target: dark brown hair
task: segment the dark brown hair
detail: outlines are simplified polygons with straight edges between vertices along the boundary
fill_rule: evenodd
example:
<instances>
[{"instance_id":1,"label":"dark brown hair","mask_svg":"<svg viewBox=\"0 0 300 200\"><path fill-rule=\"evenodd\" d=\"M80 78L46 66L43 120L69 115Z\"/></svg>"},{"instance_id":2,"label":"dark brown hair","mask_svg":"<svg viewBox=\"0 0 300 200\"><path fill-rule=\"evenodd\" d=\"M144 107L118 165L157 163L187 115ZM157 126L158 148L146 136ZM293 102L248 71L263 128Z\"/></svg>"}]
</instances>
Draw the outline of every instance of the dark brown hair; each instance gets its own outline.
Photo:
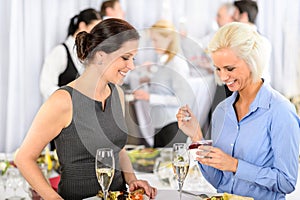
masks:
<instances>
[{"instance_id":1,"label":"dark brown hair","mask_svg":"<svg viewBox=\"0 0 300 200\"><path fill-rule=\"evenodd\" d=\"M106 16L106 9L109 8L114 8L115 3L120 1L118 0L106 0L108 1L104 1L101 6L100 10L100 14L102 18L105 16Z\"/></svg>"},{"instance_id":2,"label":"dark brown hair","mask_svg":"<svg viewBox=\"0 0 300 200\"><path fill-rule=\"evenodd\" d=\"M94 20L99 20L101 19L100 15L96 10L92 8L89 8L82 11L78 14L74 16L74 17L70 19L70 21L68 29L68 36L71 35L72 35L77 31L79 27L79 23L82 22L83 22L87 25L88 25Z\"/></svg>"},{"instance_id":3,"label":"dark brown hair","mask_svg":"<svg viewBox=\"0 0 300 200\"><path fill-rule=\"evenodd\" d=\"M258 7L256 1L250 0L237 0L239 1L234 1L234 6L236 6L241 14L245 12L248 14L249 21L254 24L255 24L256 19L258 12Z\"/></svg>"},{"instance_id":4,"label":"dark brown hair","mask_svg":"<svg viewBox=\"0 0 300 200\"><path fill-rule=\"evenodd\" d=\"M92 58L96 51L103 51L106 53L111 53L121 48L122 44L128 41L133 40L138 40L140 37L136 29L131 25L127 22L121 19L114 18L110 18L102 21L93 28L90 33L84 31L77 34L75 42L76 47L77 51L77 55L80 60L83 61L88 58Z\"/></svg>"}]
</instances>

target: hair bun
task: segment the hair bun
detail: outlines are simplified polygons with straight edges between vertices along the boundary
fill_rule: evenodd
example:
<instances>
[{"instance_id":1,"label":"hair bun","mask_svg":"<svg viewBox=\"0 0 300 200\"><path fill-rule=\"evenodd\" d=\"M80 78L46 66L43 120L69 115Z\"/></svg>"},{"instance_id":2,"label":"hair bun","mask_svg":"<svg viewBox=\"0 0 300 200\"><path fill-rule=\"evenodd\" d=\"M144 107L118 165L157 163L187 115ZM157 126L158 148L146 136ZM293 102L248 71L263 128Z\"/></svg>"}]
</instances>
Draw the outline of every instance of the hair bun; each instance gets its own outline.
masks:
<instances>
[{"instance_id":1,"label":"hair bun","mask_svg":"<svg viewBox=\"0 0 300 200\"><path fill-rule=\"evenodd\" d=\"M85 32L87 31L83 31L79 33L78 33L76 37L75 43L77 51L77 55L79 59L83 61L87 57L90 52L89 47L90 41L91 41L93 36L89 33Z\"/></svg>"}]
</instances>

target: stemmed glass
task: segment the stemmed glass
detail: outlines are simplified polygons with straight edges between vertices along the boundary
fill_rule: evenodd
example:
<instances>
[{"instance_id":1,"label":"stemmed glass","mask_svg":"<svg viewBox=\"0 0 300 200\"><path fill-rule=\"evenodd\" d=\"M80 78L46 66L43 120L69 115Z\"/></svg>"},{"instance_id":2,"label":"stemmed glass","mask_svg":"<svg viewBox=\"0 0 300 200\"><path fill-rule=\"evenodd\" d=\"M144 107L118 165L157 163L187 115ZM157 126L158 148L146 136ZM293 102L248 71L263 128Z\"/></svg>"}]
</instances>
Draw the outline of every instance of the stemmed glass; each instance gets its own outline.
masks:
<instances>
[{"instance_id":1,"label":"stemmed glass","mask_svg":"<svg viewBox=\"0 0 300 200\"><path fill-rule=\"evenodd\" d=\"M180 196L180 200L182 199L182 190L183 184L188 172L189 168L190 159L189 156L189 152L186 144L184 143L175 143L173 146L172 163L173 169L177 179L179 186Z\"/></svg>"},{"instance_id":2,"label":"stemmed glass","mask_svg":"<svg viewBox=\"0 0 300 200\"><path fill-rule=\"evenodd\" d=\"M95 165L97 178L99 183L101 187L103 192L104 200L107 200L108 190L111 184L114 174L115 166L115 162L114 157L113 150L109 148L99 148L101 149L97 149L96 156L96 161Z\"/></svg>"}]
</instances>

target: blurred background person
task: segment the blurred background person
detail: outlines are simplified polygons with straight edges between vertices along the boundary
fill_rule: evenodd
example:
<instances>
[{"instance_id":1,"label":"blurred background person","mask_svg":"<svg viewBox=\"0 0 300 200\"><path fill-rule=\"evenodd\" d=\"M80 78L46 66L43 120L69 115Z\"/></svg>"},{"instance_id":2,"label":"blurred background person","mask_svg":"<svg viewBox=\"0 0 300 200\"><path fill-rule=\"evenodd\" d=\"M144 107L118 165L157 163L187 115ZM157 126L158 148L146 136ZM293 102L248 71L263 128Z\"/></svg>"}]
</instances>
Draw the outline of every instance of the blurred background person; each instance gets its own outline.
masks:
<instances>
[{"instance_id":1,"label":"blurred background person","mask_svg":"<svg viewBox=\"0 0 300 200\"><path fill-rule=\"evenodd\" d=\"M160 20L153 24L149 30L149 34L155 50L158 56L158 60L156 63L148 65L151 75L148 80L142 77L144 84L138 88L134 88L133 94L135 100L148 101L150 106L148 115L150 116L151 123L155 129L154 138L154 147L172 146L176 142L186 142L186 137L178 128L176 117L176 114L179 107L186 104L190 105L193 100L193 94L187 81L189 74L189 70L188 63L181 57L182 53L180 46L179 35L174 26L170 21L164 20Z\"/></svg>"},{"instance_id":2,"label":"blurred background person","mask_svg":"<svg viewBox=\"0 0 300 200\"><path fill-rule=\"evenodd\" d=\"M234 6L237 8L234 13L233 17L234 21L236 21L246 23L256 27L255 22L256 24L256 20L258 13L259 9L258 8L257 2L252 0L238 0L233 2Z\"/></svg>"},{"instance_id":3,"label":"blurred background person","mask_svg":"<svg viewBox=\"0 0 300 200\"><path fill-rule=\"evenodd\" d=\"M61 86L65 85L74 80L78 75L82 74L84 69L83 65L79 62L75 48L75 38L78 33L82 31L90 32L90 31L95 25L101 21L100 14L96 10L92 8L87 9L83 10L78 14L71 18L69 23L67 39L63 43L56 46L45 59L42 69L40 77L40 88L44 101L56 90Z\"/></svg>"},{"instance_id":4,"label":"blurred background person","mask_svg":"<svg viewBox=\"0 0 300 200\"><path fill-rule=\"evenodd\" d=\"M224 3L219 7L216 18L216 21L218 25L218 27L222 27L224 25L228 23L233 22L233 17L235 10L235 8L233 4L231 3Z\"/></svg>"},{"instance_id":5,"label":"blurred background person","mask_svg":"<svg viewBox=\"0 0 300 200\"><path fill-rule=\"evenodd\" d=\"M108 18L114 18L125 19L125 13L122 8L119 0L104 0L101 5L100 10L100 14L103 20L107 19Z\"/></svg>"},{"instance_id":6,"label":"blurred background person","mask_svg":"<svg viewBox=\"0 0 300 200\"><path fill-rule=\"evenodd\" d=\"M221 4L220 7L219 6L216 17L217 29L228 23L233 22L234 20L233 16L234 16L236 8L233 3L229 2L228 2ZM200 39L200 43L203 49L204 47L204 50L207 46L209 42L215 33L215 30L204 37Z\"/></svg>"}]
</instances>

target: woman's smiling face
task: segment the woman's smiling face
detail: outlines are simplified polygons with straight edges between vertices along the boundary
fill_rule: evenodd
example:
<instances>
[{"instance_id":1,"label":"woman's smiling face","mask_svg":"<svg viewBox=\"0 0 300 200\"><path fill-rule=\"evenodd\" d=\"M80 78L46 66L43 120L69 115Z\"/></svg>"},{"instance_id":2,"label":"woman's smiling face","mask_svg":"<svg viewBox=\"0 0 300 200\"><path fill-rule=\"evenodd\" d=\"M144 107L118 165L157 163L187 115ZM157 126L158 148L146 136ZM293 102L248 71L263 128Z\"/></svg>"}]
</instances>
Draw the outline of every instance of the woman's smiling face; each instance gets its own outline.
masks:
<instances>
[{"instance_id":1,"label":"woman's smiling face","mask_svg":"<svg viewBox=\"0 0 300 200\"><path fill-rule=\"evenodd\" d=\"M222 82L227 85L229 90L234 92L235 91L240 91L242 90L252 83L253 78L252 78L250 69L246 62L243 59L239 58L233 50L229 48L224 48L216 51L212 53L212 57L216 71L217 74Z\"/></svg>"},{"instance_id":2,"label":"woman's smiling face","mask_svg":"<svg viewBox=\"0 0 300 200\"><path fill-rule=\"evenodd\" d=\"M125 77L128 72L134 69L134 56L136 55L138 46L138 40L134 40L126 42L125 42L120 49L116 51L109 54L106 54L106 59L102 61L105 63L111 62L108 65L106 70L104 71L106 80L115 84L122 84Z\"/></svg>"}]
</instances>

